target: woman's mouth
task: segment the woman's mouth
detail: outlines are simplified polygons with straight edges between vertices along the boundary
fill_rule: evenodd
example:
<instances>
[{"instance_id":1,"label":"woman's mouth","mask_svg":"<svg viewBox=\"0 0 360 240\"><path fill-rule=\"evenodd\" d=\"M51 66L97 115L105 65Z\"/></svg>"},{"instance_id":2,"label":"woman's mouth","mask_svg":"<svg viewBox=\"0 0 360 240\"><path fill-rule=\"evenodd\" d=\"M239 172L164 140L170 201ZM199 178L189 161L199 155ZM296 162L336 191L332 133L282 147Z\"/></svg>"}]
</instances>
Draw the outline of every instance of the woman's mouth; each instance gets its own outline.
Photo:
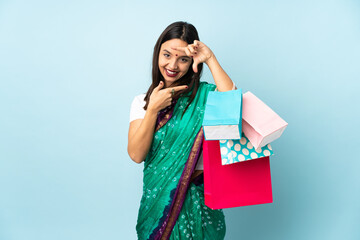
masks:
<instances>
[{"instance_id":1,"label":"woman's mouth","mask_svg":"<svg viewBox=\"0 0 360 240\"><path fill-rule=\"evenodd\" d=\"M165 69L166 75L169 77L173 77L177 76L179 72L171 71L167 69Z\"/></svg>"}]
</instances>

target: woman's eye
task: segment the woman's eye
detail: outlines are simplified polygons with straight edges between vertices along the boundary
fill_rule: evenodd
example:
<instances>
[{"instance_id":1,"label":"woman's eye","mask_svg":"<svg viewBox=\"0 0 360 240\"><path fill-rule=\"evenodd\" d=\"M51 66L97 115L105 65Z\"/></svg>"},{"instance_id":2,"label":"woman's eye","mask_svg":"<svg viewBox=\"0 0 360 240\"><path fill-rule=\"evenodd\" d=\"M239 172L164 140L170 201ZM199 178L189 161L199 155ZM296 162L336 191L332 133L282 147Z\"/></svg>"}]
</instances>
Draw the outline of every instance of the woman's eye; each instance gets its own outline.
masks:
<instances>
[{"instance_id":1,"label":"woman's eye","mask_svg":"<svg viewBox=\"0 0 360 240\"><path fill-rule=\"evenodd\" d=\"M168 54L164 54L164 56L168 58L170 55Z\"/></svg>"},{"instance_id":2,"label":"woman's eye","mask_svg":"<svg viewBox=\"0 0 360 240\"><path fill-rule=\"evenodd\" d=\"M184 58L183 57L182 62L188 62L188 59Z\"/></svg>"}]
</instances>

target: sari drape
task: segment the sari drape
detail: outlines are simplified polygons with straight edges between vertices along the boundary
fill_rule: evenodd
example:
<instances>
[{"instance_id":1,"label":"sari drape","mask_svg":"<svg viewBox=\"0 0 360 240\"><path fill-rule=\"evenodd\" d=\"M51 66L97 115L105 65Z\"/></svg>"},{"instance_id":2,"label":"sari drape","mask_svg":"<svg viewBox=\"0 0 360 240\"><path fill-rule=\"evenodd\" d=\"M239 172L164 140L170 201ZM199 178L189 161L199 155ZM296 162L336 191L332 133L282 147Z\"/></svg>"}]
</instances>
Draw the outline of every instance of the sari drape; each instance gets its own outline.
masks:
<instances>
[{"instance_id":1,"label":"sari drape","mask_svg":"<svg viewBox=\"0 0 360 240\"><path fill-rule=\"evenodd\" d=\"M143 194L140 203L136 228L139 240L158 239L210 239L215 240L224 239L225 231L224 215L222 210L212 210L204 204L203 184L196 184L189 181L200 154L203 135L201 127L205 108L206 100L209 91L214 91L216 85L200 82L197 94L182 117L183 112L189 100L189 96L182 96L175 102L174 106L159 114L157 125L149 152L144 162Z\"/></svg>"}]
</instances>

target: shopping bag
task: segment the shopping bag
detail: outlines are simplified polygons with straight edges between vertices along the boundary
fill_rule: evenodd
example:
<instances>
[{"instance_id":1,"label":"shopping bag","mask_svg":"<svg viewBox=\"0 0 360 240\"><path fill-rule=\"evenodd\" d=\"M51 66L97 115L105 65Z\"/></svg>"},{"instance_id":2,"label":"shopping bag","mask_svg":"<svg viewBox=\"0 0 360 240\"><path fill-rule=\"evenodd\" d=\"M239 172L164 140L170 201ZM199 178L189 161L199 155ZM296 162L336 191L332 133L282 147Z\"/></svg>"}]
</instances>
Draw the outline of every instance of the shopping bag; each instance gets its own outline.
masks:
<instances>
[{"instance_id":1,"label":"shopping bag","mask_svg":"<svg viewBox=\"0 0 360 240\"><path fill-rule=\"evenodd\" d=\"M203 124L204 135L206 140L233 139L241 139L242 111L242 93L241 89L236 89L238 90L234 90L223 92L219 92L215 91L209 92L206 103Z\"/></svg>"},{"instance_id":2,"label":"shopping bag","mask_svg":"<svg viewBox=\"0 0 360 240\"><path fill-rule=\"evenodd\" d=\"M228 165L221 165L221 159L219 141L205 141L203 143L204 185L205 205L213 209L217 209L237 207L251 205L270 203L273 201L272 196L271 178L270 169L269 157L265 157Z\"/></svg>"},{"instance_id":3,"label":"shopping bag","mask_svg":"<svg viewBox=\"0 0 360 240\"><path fill-rule=\"evenodd\" d=\"M235 139L233 140L220 140L220 149L222 165L226 165L259 158L273 155L273 151L271 145L269 144L257 149L256 150L246 136L242 132L242 136L240 140Z\"/></svg>"},{"instance_id":4,"label":"shopping bag","mask_svg":"<svg viewBox=\"0 0 360 240\"><path fill-rule=\"evenodd\" d=\"M288 124L278 115L269 107L253 94L251 92L247 92L243 94L242 129L245 135L256 149L260 148L272 142L281 136Z\"/></svg>"}]
</instances>

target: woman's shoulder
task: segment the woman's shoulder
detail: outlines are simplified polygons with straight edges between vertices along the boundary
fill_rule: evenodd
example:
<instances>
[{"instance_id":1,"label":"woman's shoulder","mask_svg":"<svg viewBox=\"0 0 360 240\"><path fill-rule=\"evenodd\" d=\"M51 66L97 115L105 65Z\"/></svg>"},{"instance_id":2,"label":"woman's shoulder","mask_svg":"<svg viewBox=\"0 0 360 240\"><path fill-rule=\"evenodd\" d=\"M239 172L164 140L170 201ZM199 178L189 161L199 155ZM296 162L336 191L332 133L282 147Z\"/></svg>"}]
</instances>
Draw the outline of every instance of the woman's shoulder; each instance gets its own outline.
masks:
<instances>
[{"instance_id":1,"label":"woman's shoulder","mask_svg":"<svg viewBox=\"0 0 360 240\"><path fill-rule=\"evenodd\" d=\"M144 107L145 103L146 103L144 99L146 95L145 93L137 95L133 98L131 105L131 108L140 108Z\"/></svg>"},{"instance_id":2,"label":"woman's shoulder","mask_svg":"<svg viewBox=\"0 0 360 240\"><path fill-rule=\"evenodd\" d=\"M137 119L143 119L145 115L146 112L143 107L144 107L146 103L144 99L146 94L140 94L135 96L131 104L130 113L130 122Z\"/></svg>"},{"instance_id":3,"label":"woman's shoulder","mask_svg":"<svg viewBox=\"0 0 360 240\"><path fill-rule=\"evenodd\" d=\"M145 93L141 93L143 94L136 95L134 98L134 100L136 100L142 102L143 102L146 95Z\"/></svg>"},{"instance_id":4,"label":"woman's shoulder","mask_svg":"<svg viewBox=\"0 0 360 240\"><path fill-rule=\"evenodd\" d=\"M216 87L216 85L205 81L200 81L199 89L202 89L206 91L214 91Z\"/></svg>"},{"instance_id":5,"label":"woman's shoulder","mask_svg":"<svg viewBox=\"0 0 360 240\"><path fill-rule=\"evenodd\" d=\"M214 85L215 87L215 84L210 83L206 81L200 81L200 85Z\"/></svg>"},{"instance_id":6,"label":"woman's shoulder","mask_svg":"<svg viewBox=\"0 0 360 240\"><path fill-rule=\"evenodd\" d=\"M133 98L131 105L134 106L134 105L136 106L140 106L140 105L144 106L145 105L145 101L144 99L146 95L145 93L137 95Z\"/></svg>"}]
</instances>

